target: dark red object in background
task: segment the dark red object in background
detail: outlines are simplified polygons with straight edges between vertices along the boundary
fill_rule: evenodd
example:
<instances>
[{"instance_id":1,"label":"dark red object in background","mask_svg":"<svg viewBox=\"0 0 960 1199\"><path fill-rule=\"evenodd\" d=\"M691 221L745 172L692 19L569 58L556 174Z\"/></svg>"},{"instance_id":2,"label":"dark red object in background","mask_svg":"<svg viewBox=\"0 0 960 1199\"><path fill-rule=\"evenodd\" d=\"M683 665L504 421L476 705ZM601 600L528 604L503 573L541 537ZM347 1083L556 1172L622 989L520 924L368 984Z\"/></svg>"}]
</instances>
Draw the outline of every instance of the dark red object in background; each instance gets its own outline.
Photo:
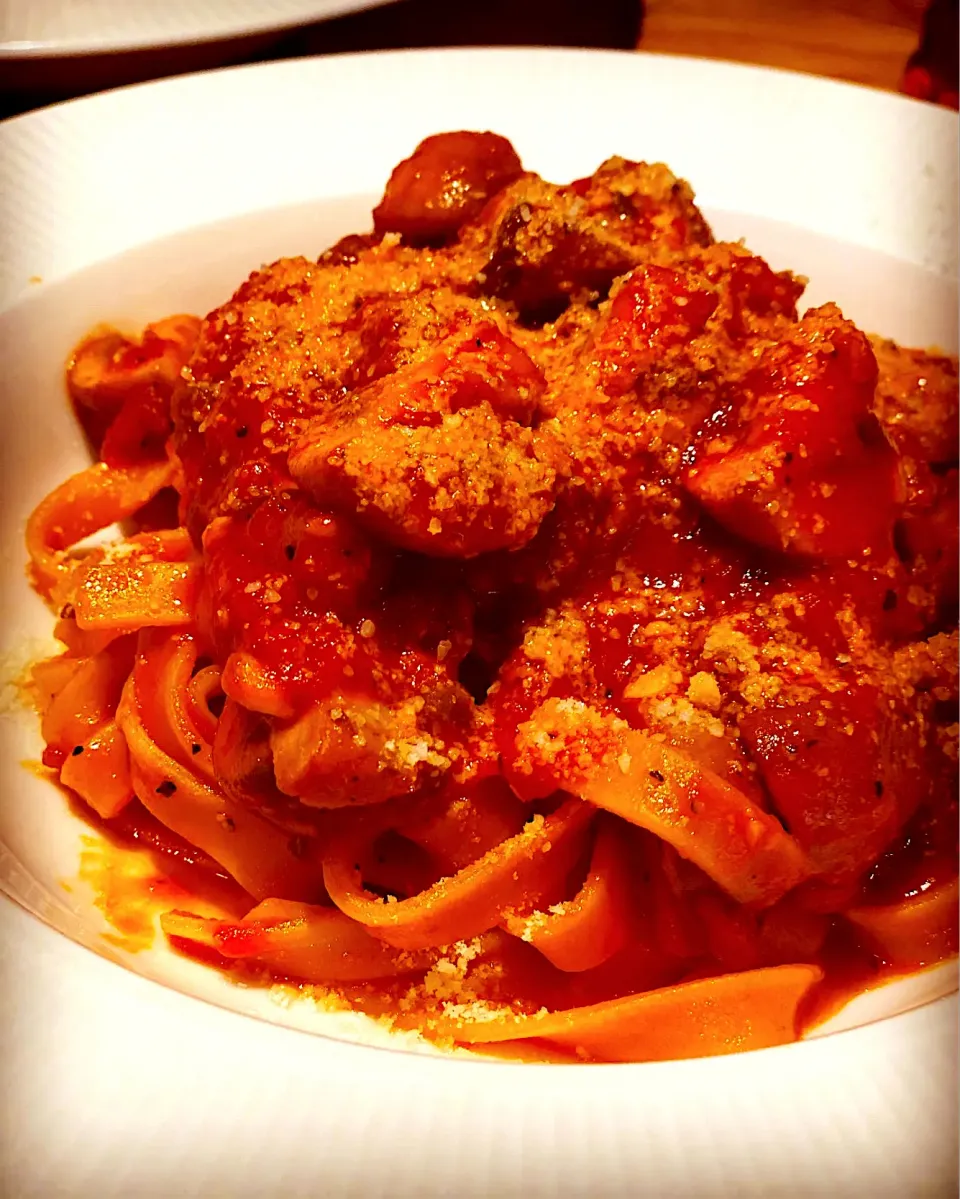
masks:
<instances>
[{"instance_id":1,"label":"dark red object in background","mask_svg":"<svg viewBox=\"0 0 960 1199\"><path fill-rule=\"evenodd\" d=\"M948 106L955 109L960 108L958 93L958 41L960 34L958 27L959 0L933 0L925 13L919 47L909 60L901 84L901 90L908 95Z\"/></svg>"}]
</instances>

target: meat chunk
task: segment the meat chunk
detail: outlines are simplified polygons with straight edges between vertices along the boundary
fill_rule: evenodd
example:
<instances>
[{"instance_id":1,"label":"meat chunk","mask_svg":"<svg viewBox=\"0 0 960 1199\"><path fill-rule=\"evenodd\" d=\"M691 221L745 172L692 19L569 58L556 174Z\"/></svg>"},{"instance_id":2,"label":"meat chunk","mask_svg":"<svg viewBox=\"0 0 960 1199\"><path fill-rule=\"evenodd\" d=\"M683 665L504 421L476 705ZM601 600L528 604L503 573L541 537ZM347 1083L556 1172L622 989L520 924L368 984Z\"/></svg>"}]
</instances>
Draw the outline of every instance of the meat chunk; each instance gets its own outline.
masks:
<instances>
[{"instance_id":1,"label":"meat chunk","mask_svg":"<svg viewBox=\"0 0 960 1199\"><path fill-rule=\"evenodd\" d=\"M297 796L306 807L329 808L370 805L410 793L439 780L451 765L443 733L455 728L461 738L469 727L470 703L453 684L392 704L380 703L367 696L348 695L315 705L293 720L275 722L271 739L276 784L282 793ZM446 720L437 720L437 706L447 707Z\"/></svg>"},{"instance_id":2,"label":"meat chunk","mask_svg":"<svg viewBox=\"0 0 960 1199\"><path fill-rule=\"evenodd\" d=\"M767 349L756 368L727 393L726 401L705 421L693 461L685 473L686 485L720 523L756 544L783 551L823 557L857 557L870 548L890 551L896 499L896 463L870 410L876 379L876 364L867 339L830 304L808 313L789 335Z\"/></svg>"},{"instance_id":3,"label":"meat chunk","mask_svg":"<svg viewBox=\"0 0 960 1199\"><path fill-rule=\"evenodd\" d=\"M797 319L796 303L804 284L787 272L775 273L764 260L737 245L721 243L659 262L645 262L614 284L609 305L594 338L594 351L600 370L600 384L606 395L619 396L634 388L648 407L655 397L637 383L654 372L664 376L660 394L682 392L691 372L700 380L707 375L743 373L738 360L749 354L749 346L759 338L774 339Z\"/></svg>"},{"instance_id":4,"label":"meat chunk","mask_svg":"<svg viewBox=\"0 0 960 1199\"><path fill-rule=\"evenodd\" d=\"M431 136L420 143L412 155L394 167L383 197L373 213L375 233L382 235L389 232L399 233L408 243L416 245L440 245L453 239L463 224L477 216L488 199L519 176L524 168L509 140L491 133L461 131Z\"/></svg>"},{"instance_id":5,"label":"meat chunk","mask_svg":"<svg viewBox=\"0 0 960 1199\"><path fill-rule=\"evenodd\" d=\"M603 390L610 395L620 395L634 387L641 376L662 364L670 351L686 346L703 332L718 303L718 295L691 271L655 264L648 264L638 268L620 283L612 300L607 319L596 340Z\"/></svg>"},{"instance_id":6,"label":"meat chunk","mask_svg":"<svg viewBox=\"0 0 960 1199\"><path fill-rule=\"evenodd\" d=\"M895 542L899 555L908 568L911 580L919 586L920 592L932 603L940 619L952 623L956 618L960 569L958 562L958 546L960 542L958 531L958 470L951 469L939 474L928 471L922 471L923 486L918 488L902 511L895 528Z\"/></svg>"},{"instance_id":7,"label":"meat chunk","mask_svg":"<svg viewBox=\"0 0 960 1199\"><path fill-rule=\"evenodd\" d=\"M205 525L216 516L248 511L268 497L291 486L286 454L315 414L336 407L359 387L426 353L452 315L466 303L436 262L414 250L386 243L373 246L355 245L318 263L302 258L282 259L252 274L231 299L205 318L197 347L173 398L174 449L181 464L181 518L198 542Z\"/></svg>"},{"instance_id":8,"label":"meat chunk","mask_svg":"<svg viewBox=\"0 0 960 1199\"><path fill-rule=\"evenodd\" d=\"M825 882L834 884L858 877L907 822L923 795L922 757L918 732L890 712L878 690L862 685L844 692L818 692L807 705L771 705L741 717L740 729L781 818L810 857Z\"/></svg>"},{"instance_id":9,"label":"meat chunk","mask_svg":"<svg viewBox=\"0 0 960 1199\"><path fill-rule=\"evenodd\" d=\"M552 504L556 470L551 438L531 426L544 379L527 355L490 320L469 323L442 342L424 362L390 374L359 393L353 405L319 418L304 433L288 459L293 477L319 501L350 512L365 526L396 546L443 557L471 557L489 550L519 546L531 539Z\"/></svg>"},{"instance_id":10,"label":"meat chunk","mask_svg":"<svg viewBox=\"0 0 960 1199\"><path fill-rule=\"evenodd\" d=\"M878 363L879 373L874 410L890 442L900 453L926 463L949 464L957 462L960 436L958 429L958 372L955 358L918 349L906 349L887 339L871 336L871 343Z\"/></svg>"},{"instance_id":11,"label":"meat chunk","mask_svg":"<svg viewBox=\"0 0 960 1199\"><path fill-rule=\"evenodd\" d=\"M489 205L476 227L464 234L465 241L482 241L490 256L479 280L486 294L507 298L526 313L538 313L584 292L605 295L613 280L657 251L675 251L694 246L708 246L712 240L708 226L693 201L692 191L664 166L630 162L615 157L602 165L593 177L561 188L529 175L518 180Z\"/></svg>"}]
</instances>

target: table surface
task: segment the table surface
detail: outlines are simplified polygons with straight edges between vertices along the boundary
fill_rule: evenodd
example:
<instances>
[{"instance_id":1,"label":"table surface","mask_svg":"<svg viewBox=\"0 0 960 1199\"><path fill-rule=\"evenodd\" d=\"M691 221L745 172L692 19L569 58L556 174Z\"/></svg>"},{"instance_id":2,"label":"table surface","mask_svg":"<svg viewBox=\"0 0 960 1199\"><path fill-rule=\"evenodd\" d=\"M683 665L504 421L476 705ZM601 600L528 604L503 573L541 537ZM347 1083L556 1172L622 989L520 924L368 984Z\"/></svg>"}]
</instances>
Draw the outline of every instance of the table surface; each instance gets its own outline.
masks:
<instances>
[{"instance_id":1,"label":"table surface","mask_svg":"<svg viewBox=\"0 0 960 1199\"><path fill-rule=\"evenodd\" d=\"M444 0L405 0L355 15L294 30L225 44L40 62L6 62L0 80L0 118L56 101L119 85L211 67L323 53L404 46L414 37L417 45L500 44L573 44L685 54L805 71L887 89L896 89L908 58L916 47L925 0L647 0L638 42L641 0L492 0L459 4Z\"/></svg>"},{"instance_id":2,"label":"table surface","mask_svg":"<svg viewBox=\"0 0 960 1199\"><path fill-rule=\"evenodd\" d=\"M924 6L923 0L646 0L646 17L640 45L643 50L697 55L798 70L888 89L896 89L906 61L916 47Z\"/></svg>"}]
</instances>

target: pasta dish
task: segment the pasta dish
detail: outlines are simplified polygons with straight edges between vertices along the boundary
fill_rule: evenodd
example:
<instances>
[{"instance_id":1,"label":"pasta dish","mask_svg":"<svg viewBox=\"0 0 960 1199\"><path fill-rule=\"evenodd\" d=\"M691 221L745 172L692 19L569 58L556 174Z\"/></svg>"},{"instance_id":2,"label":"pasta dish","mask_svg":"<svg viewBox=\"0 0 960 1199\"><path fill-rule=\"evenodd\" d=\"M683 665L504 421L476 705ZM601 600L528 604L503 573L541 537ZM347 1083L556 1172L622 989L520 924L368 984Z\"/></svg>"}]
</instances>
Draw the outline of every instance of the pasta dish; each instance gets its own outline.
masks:
<instances>
[{"instance_id":1,"label":"pasta dish","mask_svg":"<svg viewBox=\"0 0 960 1199\"><path fill-rule=\"evenodd\" d=\"M592 1061L638 1061L725 1053L792 1042L833 1006L884 977L948 959L957 949L957 360L862 332L833 304L798 309L806 281L711 233L689 186L663 166L610 158L591 176L559 187L525 170L509 142L488 132L431 136L393 171L368 233L347 236L315 260L288 257L256 271L213 313L160 319L137 337L97 328L71 354L67 390L97 459L45 497L27 523L31 580L53 611L63 653L34 667L47 766L114 834L134 837L187 867L197 898L164 912L161 925L172 946L227 971L321 988L326 997L442 1043Z\"/></svg>"}]
</instances>

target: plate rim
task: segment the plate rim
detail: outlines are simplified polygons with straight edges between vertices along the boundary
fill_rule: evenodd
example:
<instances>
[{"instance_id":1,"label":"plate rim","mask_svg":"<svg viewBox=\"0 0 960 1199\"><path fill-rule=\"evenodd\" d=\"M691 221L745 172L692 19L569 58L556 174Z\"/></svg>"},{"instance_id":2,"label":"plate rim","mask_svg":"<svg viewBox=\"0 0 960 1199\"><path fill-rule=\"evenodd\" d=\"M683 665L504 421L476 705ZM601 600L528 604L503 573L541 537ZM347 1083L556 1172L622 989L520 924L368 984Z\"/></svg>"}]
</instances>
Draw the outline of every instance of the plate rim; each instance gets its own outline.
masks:
<instances>
[{"instance_id":1,"label":"plate rim","mask_svg":"<svg viewBox=\"0 0 960 1199\"><path fill-rule=\"evenodd\" d=\"M279 16L265 7L262 14L241 20L227 19L203 31L193 33L173 31L163 34L145 32L139 36L132 32L103 36L89 42L57 37L46 40L8 40L0 42L0 62L22 63L67 60L149 53L244 40L276 32L280 34L302 25L306 27L386 6L397 0L292 0L285 0L291 12Z\"/></svg>"},{"instance_id":2,"label":"plate rim","mask_svg":"<svg viewBox=\"0 0 960 1199\"><path fill-rule=\"evenodd\" d=\"M783 67L673 52L617 48L514 44L491 46L481 45L392 48L322 53L250 63L229 64L125 84L56 102L0 120L0 131L10 124L35 120L54 110L97 104L106 98L144 89L174 87L203 77L301 68L306 65L386 58L482 57L491 60L501 57L614 58L634 61L640 64L649 59L731 76L756 76L806 81L812 88L834 90L839 94L867 94L884 102L924 112L943 125L960 123L960 112L875 85ZM349 4L351 8L332 15L348 15L352 11L366 11L398 2L394 0L330 0L334 5ZM0 42L0 60L5 56Z\"/></svg>"}]
</instances>

